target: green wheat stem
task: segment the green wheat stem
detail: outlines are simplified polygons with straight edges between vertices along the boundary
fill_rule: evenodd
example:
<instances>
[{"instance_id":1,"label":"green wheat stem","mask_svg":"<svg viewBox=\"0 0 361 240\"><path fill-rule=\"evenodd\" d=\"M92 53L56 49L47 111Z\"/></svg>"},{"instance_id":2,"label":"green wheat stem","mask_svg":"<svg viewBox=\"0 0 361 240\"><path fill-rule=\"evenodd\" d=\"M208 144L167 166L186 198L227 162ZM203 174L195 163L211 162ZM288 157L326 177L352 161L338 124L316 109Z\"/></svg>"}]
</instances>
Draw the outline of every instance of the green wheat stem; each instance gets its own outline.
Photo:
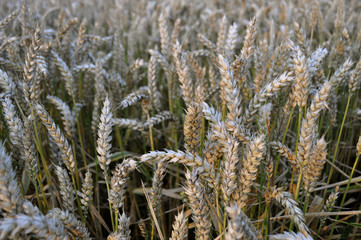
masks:
<instances>
[{"instance_id":1,"label":"green wheat stem","mask_svg":"<svg viewBox=\"0 0 361 240\"><path fill-rule=\"evenodd\" d=\"M109 209L111 218L111 220L113 231L116 231L114 219L113 215L112 206L111 202L108 201L109 205ZM104 170L104 176L106 184L106 185L108 196L110 196L110 189L109 185L108 174L106 170Z\"/></svg>"},{"instance_id":2,"label":"green wheat stem","mask_svg":"<svg viewBox=\"0 0 361 240\"><path fill-rule=\"evenodd\" d=\"M307 211L308 209L309 200L310 196L310 195L311 194L307 192L306 195L305 204L303 210L304 215Z\"/></svg>"},{"instance_id":3,"label":"green wheat stem","mask_svg":"<svg viewBox=\"0 0 361 240\"><path fill-rule=\"evenodd\" d=\"M297 132L296 145L295 150L294 152L297 157L298 147L299 141L301 128L302 116L302 108L299 108L299 112L298 125Z\"/></svg>"},{"instance_id":4,"label":"green wheat stem","mask_svg":"<svg viewBox=\"0 0 361 240\"><path fill-rule=\"evenodd\" d=\"M151 151L154 151L154 146L153 135L152 126L150 121L150 117L149 110L144 111L146 112L148 123L149 131L149 135L151 147Z\"/></svg>"},{"instance_id":5,"label":"green wheat stem","mask_svg":"<svg viewBox=\"0 0 361 240\"><path fill-rule=\"evenodd\" d=\"M35 137L35 144L38 150L43 167L45 171L45 175L49 184L52 183L50 174L47 163L46 162L44 154L42 147L41 140L39 133L34 111L31 103L29 103L30 108L32 116L34 120L33 121Z\"/></svg>"},{"instance_id":6,"label":"green wheat stem","mask_svg":"<svg viewBox=\"0 0 361 240\"><path fill-rule=\"evenodd\" d=\"M349 177L345 191L343 195L343 197L341 201L339 211L341 210L346 199L347 193L349 189L353 175L358 163L359 157L360 156L358 153L352 169L351 173ZM335 219L335 223L333 224L332 229L330 233L330 237L331 237L335 228L337 220L338 220L339 216L338 214Z\"/></svg>"},{"instance_id":7,"label":"green wheat stem","mask_svg":"<svg viewBox=\"0 0 361 240\"><path fill-rule=\"evenodd\" d=\"M336 145L335 150L333 156L332 164L330 170L327 181L326 185L327 184L329 184L331 180L332 175L334 170L333 165L336 159L336 158L338 151L339 145L341 138L342 133L346 118L350 102L352 94L350 92L349 94L346 107L343 118L342 123L340 128Z\"/></svg>"},{"instance_id":8,"label":"green wheat stem","mask_svg":"<svg viewBox=\"0 0 361 240\"><path fill-rule=\"evenodd\" d=\"M34 187L36 192L36 196L39 208L41 212L44 212L44 208L43 210L42 205L40 201L39 195L39 191L37 181L37 179L33 179Z\"/></svg>"},{"instance_id":9,"label":"green wheat stem","mask_svg":"<svg viewBox=\"0 0 361 240\"><path fill-rule=\"evenodd\" d=\"M301 126L302 116L302 108L299 108L299 113L298 124L297 135L295 151L294 152L296 157L297 157L298 147L300 135ZM298 202L299 191L300 189L302 177L302 169L300 169L297 183L296 188L296 190L295 201ZM293 222L291 222L290 227L290 231L292 231L294 226ZM294 173L292 173L292 181L293 179ZM303 168L300 166L299 164L300 168Z\"/></svg>"},{"instance_id":10,"label":"green wheat stem","mask_svg":"<svg viewBox=\"0 0 361 240\"><path fill-rule=\"evenodd\" d=\"M78 207L78 211L80 215L81 221L84 222L83 212L81 206L82 206L80 200L79 195L77 193L77 188L76 177L74 177L74 173L71 173L74 189L77 201Z\"/></svg>"}]
</instances>

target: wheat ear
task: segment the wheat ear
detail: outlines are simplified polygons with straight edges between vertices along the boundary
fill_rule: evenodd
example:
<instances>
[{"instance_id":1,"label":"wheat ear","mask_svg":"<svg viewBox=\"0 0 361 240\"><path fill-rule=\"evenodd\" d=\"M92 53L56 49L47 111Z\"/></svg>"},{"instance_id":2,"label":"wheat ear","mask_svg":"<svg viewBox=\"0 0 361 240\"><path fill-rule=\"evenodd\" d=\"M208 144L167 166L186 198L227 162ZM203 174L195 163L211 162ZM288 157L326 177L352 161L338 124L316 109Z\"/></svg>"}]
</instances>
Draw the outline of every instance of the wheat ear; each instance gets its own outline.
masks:
<instances>
[{"instance_id":1,"label":"wheat ear","mask_svg":"<svg viewBox=\"0 0 361 240\"><path fill-rule=\"evenodd\" d=\"M253 225L250 220L245 214L242 210L241 208L236 205L234 205L230 207L226 207L226 209L230 218L228 222L228 228L224 238L227 240L241 240L245 239L256 240L259 234L258 234L256 229Z\"/></svg>"},{"instance_id":2,"label":"wheat ear","mask_svg":"<svg viewBox=\"0 0 361 240\"><path fill-rule=\"evenodd\" d=\"M162 204L162 192L163 180L165 176L166 172L166 169L163 163L158 163L152 181L152 186L150 194L150 201L152 205L154 212L156 216L159 216Z\"/></svg>"},{"instance_id":3,"label":"wheat ear","mask_svg":"<svg viewBox=\"0 0 361 240\"><path fill-rule=\"evenodd\" d=\"M24 151L23 146L23 142L24 131L23 124L21 120L17 115L16 110L15 112L15 107L12 102L9 98L5 98L5 99L2 104L4 117L8 126L9 133L9 137L11 142L11 145L13 149L13 153L12 157L14 160L14 166L19 173L21 172L23 168L22 169L23 164L22 163L23 157L21 153Z\"/></svg>"},{"instance_id":4,"label":"wheat ear","mask_svg":"<svg viewBox=\"0 0 361 240\"><path fill-rule=\"evenodd\" d=\"M81 196L82 196L81 202L83 206L83 215L85 219L87 217L89 205L90 205L93 199L93 180L91 174L92 173L88 170L85 175L85 177L84 181L82 185L82 192Z\"/></svg>"},{"instance_id":5,"label":"wheat ear","mask_svg":"<svg viewBox=\"0 0 361 240\"><path fill-rule=\"evenodd\" d=\"M192 102L194 103L190 103L187 109L184 125L184 133L185 149L190 152L193 153L197 153L200 146L200 141L202 113L202 105Z\"/></svg>"},{"instance_id":6,"label":"wheat ear","mask_svg":"<svg viewBox=\"0 0 361 240\"><path fill-rule=\"evenodd\" d=\"M75 192L68 174L66 170L59 166L55 166L56 173L58 177L59 183L60 193L62 198L62 202L64 209L70 211L71 213L75 213L75 208L74 204L75 196Z\"/></svg>"},{"instance_id":7,"label":"wheat ear","mask_svg":"<svg viewBox=\"0 0 361 240\"><path fill-rule=\"evenodd\" d=\"M48 94L47 98L51 103L55 105L57 109L61 112L61 117L64 127L64 129L68 137L68 138L72 138L75 132L75 128L76 120L73 112L71 111L69 106L56 96L49 96Z\"/></svg>"},{"instance_id":8,"label":"wheat ear","mask_svg":"<svg viewBox=\"0 0 361 240\"><path fill-rule=\"evenodd\" d=\"M276 142L271 142L271 146L275 149L284 157L290 162L292 169L295 174L297 174L299 173L299 169L297 163L297 159L293 151L286 146L281 143L282 142L274 141Z\"/></svg>"},{"instance_id":9,"label":"wheat ear","mask_svg":"<svg viewBox=\"0 0 361 240\"><path fill-rule=\"evenodd\" d=\"M193 170L192 172L189 171L186 173L187 185L185 189L185 192L188 197L188 203L192 211L192 218L195 223L196 227L196 239L203 240L209 239L210 228L212 225L210 219L209 210L206 202L204 196L204 188L200 184L197 178L197 172Z\"/></svg>"},{"instance_id":10,"label":"wheat ear","mask_svg":"<svg viewBox=\"0 0 361 240\"><path fill-rule=\"evenodd\" d=\"M0 95L1 98L11 97L15 92L15 84L10 76L4 71L3 72L0 68L0 85L3 90L4 90Z\"/></svg>"},{"instance_id":11,"label":"wheat ear","mask_svg":"<svg viewBox=\"0 0 361 240\"><path fill-rule=\"evenodd\" d=\"M112 137L111 135L113 123L112 124L112 119L111 104L108 98L109 97L106 97L100 118L100 122L98 128L97 150L98 154L98 158L99 164L105 175L107 176L108 172L108 164L109 166L111 159L110 161L111 152L110 154Z\"/></svg>"},{"instance_id":12,"label":"wheat ear","mask_svg":"<svg viewBox=\"0 0 361 240\"><path fill-rule=\"evenodd\" d=\"M233 200L237 203L238 207L242 208L246 206L248 197L248 193L250 193L252 184L256 179L258 171L258 167L263 156L264 151L265 147L264 142L265 135L260 135L253 139L248 146L242 170L239 174L238 179L239 187L234 191L232 196Z\"/></svg>"},{"instance_id":13,"label":"wheat ear","mask_svg":"<svg viewBox=\"0 0 361 240\"><path fill-rule=\"evenodd\" d=\"M255 95L254 97L249 104L248 108L245 113L245 115L242 120L242 121L245 125L245 129L249 129L254 118L260 108L267 100L268 99L274 95L282 88L290 84L293 80L292 72L287 72L289 73L284 73L280 76L271 82L267 85L261 90L259 95Z\"/></svg>"},{"instance_id":14,"label":"wheat ear","mask_svg":"<svg viewBox=\"0 0 361 240\"><path fill-rule=\"evenodd\" d=\"M49 211L48 212L46 216L48 218L54 218L58 220L63 223L66 228L75 236L78 238L83 239L89 239L90 234L88 230L84 224L76 218L73 214L68 212L69 211L64 211L58 208L54 208Z\"/></svg>"},{"instance_id":15,"label":"wheat ear","mask_svg":"<svg viewBox=\"0 0 361 240\"><path fill-rule=\"evenodd\" d=\"M114 118L113 120L113 124L119 127L124 128L128 128L137 131L144 132L145 130L144 128L146 124L139 121L140 120L134 119L118 118Z\"/></svg>"},{"instance_id":16,"label":"wheat ear","mask_svg":"<svg viewBox=\"0 0 361 240\"><path fill-rule=\"evenodd\" d=\"M142 100L143 99L147 99L149 98L148 87L143 87L145 88L141 88L138 90L133 92L125 97L120 104L119 107L123 109L133 105L138 102Z\"/></svg>"},{"instance_id":17,"label":"wheat ear","mask_svg":"<svg viewBox=\"0 0 361 240\"><path fill-rule=\"evenodd\" d=\"M292 87L292 93L295 97L294 98L296 102L296 106L297 105L301 108L302 108L307 105L307 100L309 89L310 82L307 65L307 61L305 56L304 54L299 47L292 47L292 56L296 78L293 86Z\"/></svg>"},{"instance_id":18,"label":"wheat ear","mask_svg":"<svg viewBox=\"0 0 361 240\"><path fill-rule=\"evenodd\" d=\"M42 36L39 29L37 29L32 39L32 44L29 46L25 61L24 71L23 84L23 92L25 96L26 101L29 102L35 98L34 84L34 80L36 68L36 58L38 54L39 49L42 43Z\"/></svg>"},{"instance_id":19,"label":"wheat ear","mask_svg":"<svg viewBox=\"0 0 361 240\"><path fill-rule=\"evenodd\" d=\"M30 114L24 121L24 131L23 140L22 157L26 165L26 170L33 181L36 181L36 176L38 172L38 162L37 153L34 136L33 122L33 118Z\"/></svg>"},{"instance_id":20,"label":"wheat ear","mask_svg":"<svg viewBox=\"0 0 361 240\"><path fill-rule=\"evenodd\" d=\"M314 141L316 132L317 124L316 122L322 110L327 106L326 103L328 97L331 89L331 85L327 80L319 91L315 96L307 112L306 117L302 122L302 128L301 128L299 144L297 159L300 169L308 162L311 153L313 141Z\"/></svg>"},{"instance_id":21,"label":"wheat ear","mask_svg":"<svg viewBox=\"0 0 361 240\"><path fill-rule=\"evenodd\" d=\"M313 239L309 234L308 236L304 236L301 232L296 233L292 232L285 232L281 234L271 235L269 237L270 240L313 240Z\"/></svg>"},{"instance_id":22,"label":"wheat ear","mask_svg":"<svg viewBox=\"0 0 361 240\"><path fill-rule=\"evenodd\" d=\"M55 123L43 106L39 104L36 104L35 107L36 112L42 122L47 129L49 133L50 136L60 149L63 161L69 171L73 174L75 170L75 163L73 155L72 149L64 135L61 131L60 129Z\"/></svg>"},{"instance_id":23,"label":"wheat ear","mask_svg":"<svg viewBox=\"0 0 361 240\"><path fill-rule=\"evenodd\" d=\"M309 230L305 223L305 220L304 215L302 211L298 206L298 205L295 201L292 196L289 192L282 191L282 189L278 188L279 189L274 188L271 193L271 197L274 199L285 208L287 213L291 215L293 221L298 228L301 233L306 237L309 235Z\"/></svg>"},{"instance_id":24,"label":"wheat ear","mask_svg":"<svg viewBox=\"0 0 361 240\"><path fill-rule=\"evenodd\" d=\"M22 206L23 200L20 194L20 190L16 179L16 175L12 168L11 159L9 155L5 152L5 147L0 140L0 201L0 207L1 211L5 212L4 216L11 215L22 212Z\"/></svg>"},{"instance_id":25,"label":"wheat ear","mask_svg":"<svg viewBox=\"0 0 361 240\"><path fill-rule=\"evenodd\" d=\"M163 56L168 56L166 55L170 53L170 40L168 31L167 27L167 23L165 17L163 13L161 13L158 19L159 23L159 27L161 43L161 52Z\"/></svg>"},{"instance_id":26,"label":"wheat ear","mask_svg":"<svg viewBox=\"0 0 361 240\"><path fill-rule=\"evenodd\" d=\"M16 19L20 12L19 8L18 10L13 11L10 15L6 16L5 18L0 21L0 31L2 30L8 25L15 19Z\"/></svg>"},{"instance_id":27,"label":"wheat ear","mask_svg":"<svg viewBox=\"0 0 361 240\"><path fill-rule=\"evenodd\" d=\"M123 214L119 216L119 223L118 228L116 232L110 234L107 238L107 240L130 240L131 238L130 233L131 235L131 230L129 229L130 225L130 218L126 216L126 215L124 212Z\"/></svg>"},{"instance_id":28,"label":"wheat ear","mask_svg":"<svg viewBox=\"0 0 361 240\"><path fill-rule=\"evenodd\" d=\"M168 239L171 240L183 240L187 239L187 218L184 213L183 211L181 212L179 212L177 216L176 215L175 220L173 224L173 230L170 238Z\"/></svg>"},{"instance_id":29,"label":"wheat ear","mask_svg":"<svg viewBox=\"0 0 361 240\"><path fill-rule=\"evenodd\" d=\"M0 239L18 239L24 234L28 236L32 236L36 237L40 239L55 239L53 240L62 239L69 239L62 223L60 225L58 220L54 218L48 218L42 215L38 214L32 216L28 216L23 214L19 214L11 218L5 218L0 221Z\"/></svg>"},{"instance_id":30,"label":"wheat ear","mask_svg":"<svg viewBox=\"0 0 361 240\"><path fill-rule=\"evenodd\" d=\"M241 119L242 110L241 100L239 96L240 95L239 90L237 86L237 83L233 76L233 71L231 70L227 60L221 55L219 55L219 59L220 71L222 78L220 84L221 94L221 98L223 102L227 106L228 110L227 119L225 123L227 130L241 137L242 138L246 138L245 133L243 126L239 123Z\"/></svg>"},{"instance_id":31,"label":"wheat ear","mask_svg":"<svg viewBox=\"0 0 361 240\"><path fill-rule=\"evenodd\" d=\"M312 150L309 161L308 162L304 171L303 178L304 186L306 191L308 191L312 190L317 183L317 181L320 175L326 161L327 153L327 144L324 138L322 136L322 138L318 140Z\"/></svg>"},{"instance_id":32,"label":"wheat ear","mask_svg":"<svg viewBox=\"0 0 361 240\"><path fill-rule=\"evenodd\" d=\"M350 91L353 92L355 92L360 80L361 72L361 59L360 59L352 73L351 78L350 78L348 86Z\"/></svg>"},{"instance_id":33,"label":"wheat ear","mask_svg":"<svg viewBox=\"0 0 361 240\"><path fill-rule=\"evenodd\" d=\"M228 22L226 17L225 14L219 23L219 27L217 41L217 45L216 43L218 53L224 53L224 49L227 32L227 30Z\"/></svg>"},{"instance_id":34,"label":"wheat ear","mask_svg":"<svg viewBox=\"0 0 361 240\"><path fill-rule=\"evenodd\" d=\"M167 161L174 163L181 163L191 167L197 167L197 171L201 174L210 186L214 187L215 179L216 181L216 176L215 171L212 165L208 162L206 158L202 159L198 154L193 154L189 152L184 152L180 150L176 152L171 150L167 150L163 152L159 151L154 151L147 154L141 155L141 161L146 162L154 162L152 163Z\"/></svg>"},{"instance_id":35,"label":"wheat ear","mask_svg":"<svg viewBox=\"0 0 361 240\"><path fill-rule=\"evenodd\" d=\"M193 98L194 98L194 88L193 83L189 77L188 78L188 74L189 70L184 57L181 52L181 47L179 42L177 41L174 47L174 56L173 56L176 62L176 69L178 76L179 81L181 85L180 85L182 92L183 98L186 103L187 104L191 103Z\"/></svg>"},{"instance_id":36,"label":"wheat ear","mask_svg":"<svg viewBox=\"0 0 361 240\"><path fill-rule=\"evenodd\" d=\"M111 189L109 195L108 201L112 204L112 206L115 211L115 212L119 212L119 208L123 207L126 190L125 190L127 182L129 178L129 173L136 169L137 165L137 162L132 159L128 158L130 159L125 159L121 164L117 164L116 168L112 173L113 175L111 179Z\"/></svg>"},{"instance_id":37,"label":"wheat ear","mask_svg":"<svg viewBox=\"0 0 361 240\"><path fill-rule=\"evenodd\" d=\"M227 144L226 143L223 150L225 158L223 164L221 172L221 189L223 193L223 196L225 203L228 203L231 197L231 196L237 187L237 165L239 161L238 150L239 143L234 138L228 139Z\"/></svg>"}]
</instances>

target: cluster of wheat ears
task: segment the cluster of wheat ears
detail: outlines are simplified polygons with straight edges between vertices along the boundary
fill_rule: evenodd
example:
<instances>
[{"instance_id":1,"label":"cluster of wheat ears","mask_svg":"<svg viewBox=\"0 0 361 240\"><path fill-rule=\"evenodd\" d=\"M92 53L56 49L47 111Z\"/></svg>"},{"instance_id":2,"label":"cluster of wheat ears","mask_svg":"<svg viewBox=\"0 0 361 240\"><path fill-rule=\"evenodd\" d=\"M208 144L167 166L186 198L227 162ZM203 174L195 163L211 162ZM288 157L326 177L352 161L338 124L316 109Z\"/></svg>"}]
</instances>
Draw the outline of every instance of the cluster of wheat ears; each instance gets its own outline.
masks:
<instances>
[{"instance_id":1,"label":"cluster of wheat ears","mask_svg":"<svg viewBox=\"0 0 361 240\"><path fill-rule=\"evenodd\" d=\"M360 83L361 79L361 2L357 0L216 0L170 1L90 0L64 1L48 0L18 1L2 0L0 7L0 239L172 239L226 239L361 239L359 217L361 213L360 194L361 171L358 162L361 151Z\"/></svg>"}]
</instances>

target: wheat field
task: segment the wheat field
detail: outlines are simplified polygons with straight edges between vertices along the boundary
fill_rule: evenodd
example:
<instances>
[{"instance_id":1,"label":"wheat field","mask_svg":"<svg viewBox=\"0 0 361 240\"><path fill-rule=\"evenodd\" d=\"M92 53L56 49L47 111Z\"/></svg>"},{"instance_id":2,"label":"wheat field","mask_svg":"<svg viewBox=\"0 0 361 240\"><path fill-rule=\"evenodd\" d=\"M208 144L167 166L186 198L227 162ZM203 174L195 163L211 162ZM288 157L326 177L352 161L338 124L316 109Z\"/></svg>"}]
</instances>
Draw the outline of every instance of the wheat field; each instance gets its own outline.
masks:
<instances>
[{"instance_id":1,"label":"wheat field","mask_svg":"<svg viewBox=\"0 0 361 240\"><path fill-rule=\"evenodd\" d=\"M358 160L361 154L361 0L157 0L75 0L1 0L0 8L0 239L90 239L127 240L134 239L207 240L276 239L299 240L322 239L361 239L361 168Z\"/></svg>"}]
</instances>

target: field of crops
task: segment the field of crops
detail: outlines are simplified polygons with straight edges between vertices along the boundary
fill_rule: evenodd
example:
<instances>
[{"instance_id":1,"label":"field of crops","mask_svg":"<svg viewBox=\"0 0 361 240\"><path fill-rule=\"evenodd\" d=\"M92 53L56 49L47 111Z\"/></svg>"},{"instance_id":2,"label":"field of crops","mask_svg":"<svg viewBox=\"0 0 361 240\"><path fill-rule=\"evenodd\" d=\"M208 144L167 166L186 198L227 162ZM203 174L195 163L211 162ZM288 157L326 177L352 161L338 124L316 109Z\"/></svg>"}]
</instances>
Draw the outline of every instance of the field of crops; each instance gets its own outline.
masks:
<instances>
[{"instance_id":1,"label":"field of crops","mask_svg":"<svg viewBox=\"0 0 361 240\"><path fill-rule=\"evenodd\" d=\"M94 239L207 240L276 239L299 240L322 239L361 239L361 169L359 159L361 152L361 1L356 0L113 0L0 0L0 239Z\"/></svg>"}]
</instances>

